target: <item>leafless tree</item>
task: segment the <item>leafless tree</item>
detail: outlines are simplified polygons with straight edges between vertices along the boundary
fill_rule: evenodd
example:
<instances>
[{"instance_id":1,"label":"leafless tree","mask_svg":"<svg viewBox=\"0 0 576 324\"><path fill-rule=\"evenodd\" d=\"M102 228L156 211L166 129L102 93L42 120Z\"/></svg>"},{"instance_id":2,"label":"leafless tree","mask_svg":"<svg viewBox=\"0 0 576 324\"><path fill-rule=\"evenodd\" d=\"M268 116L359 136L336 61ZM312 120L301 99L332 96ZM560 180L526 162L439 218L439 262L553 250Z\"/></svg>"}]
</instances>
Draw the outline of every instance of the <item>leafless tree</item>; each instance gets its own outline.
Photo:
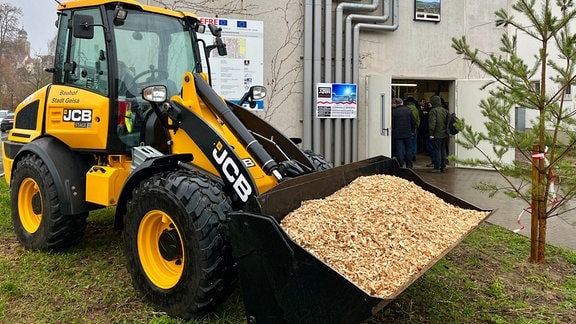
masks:
<instances>
[{"instance_id":1,"label":"leafless tree","mask_svg":"<svg viewBox=\"0 0 576 324\"><path fill-rule=\"evenodd\" d=\"M303 11L296 20L288 17L289 8L296 6L295 1L287 1L284 6L277 9L277 15L279 23L281 23L285 32L281 33L284 37L280 44L279 48L272 54L270 77L267 84L270 94L268 101L268 106L270 109L266 110L264 118L268 119L285 105L290 96L296 93L301 92L303 80L303 62L299 59L301 55L299 51L303 46Z\"/></svg>"},{"instance_id":2,"label":"leafless tree","mask_svg":"<svg viewBox=\"0 0 576 324\"><path fill-rule=\"evenodd\" d=\"M224 1L204 0L199 1L183 0L156 0L155 2L162 7L173 10L187 10L196 13L202 12L222 15L245 14L258 8L255 4L247 4L247 1L228 0Z\"/></svg>"},{"instance_id":3,"label":"leafless tree","mask_svg":"<svg viewBox=\"0 0 576 324\"><path fill-rule=\"evenodd\" d=\"M37 56L33 59L31 64L26 68L21 68L19 72L20 79L21 85L21 91L24 95L29 94L41 88L51 82L52 78L52 74L45 72L44 68L48 66L52 66L54 58L53 55L46 55L42 56Z\"/></svg>"},{"instance_id":4,"label":"leafless tree","mask_svg":"<svg viewBox=\"0 0 576 324\"><path fill-rule=\"evenodd\" d=\"M16 40L19 30L20 20L22 16L22 10L7 3L0 3L0 63L4 65L4 58L9 47L8 45Z\"/></svg>"}]
</instances>

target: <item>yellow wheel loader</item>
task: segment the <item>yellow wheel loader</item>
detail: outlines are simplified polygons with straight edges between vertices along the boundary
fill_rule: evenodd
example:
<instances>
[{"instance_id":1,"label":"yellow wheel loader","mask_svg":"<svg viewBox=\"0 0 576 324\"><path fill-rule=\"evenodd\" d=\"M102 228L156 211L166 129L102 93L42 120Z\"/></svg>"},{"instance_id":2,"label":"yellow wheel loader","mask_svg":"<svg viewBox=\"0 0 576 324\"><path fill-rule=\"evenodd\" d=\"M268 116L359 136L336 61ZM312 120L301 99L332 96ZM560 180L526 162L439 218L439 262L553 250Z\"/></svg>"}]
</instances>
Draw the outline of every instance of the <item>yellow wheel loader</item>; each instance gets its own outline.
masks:
<instances>
[{"instance_id":1,"label":"yellow wheel loader","mask_svg":"<svg viewBox=\"0 0 576 324\"><path fill-rule=\"evenodd\" d=\"M82 238L90 211L115 205L115 227L123 231L127 266L134 286L150 302L170 315L191 318L203 313L226 299L240 280L249 321L264 323L302 322L352 323L364 320L388 300L371 297L292 242L280 227L279 222L303 200L322 197L344 186L358 176L381 173L394 174L415 181L448 201L475 208L423 182L409 170L400 169L394 159L379 157L336 168L316 154L303 150L269 124L238 104L224 99L213 90L209 73L202 72L202 60L208 61L212 49L223 55L227 52L218 27L202 25L195 15L143 5L134 0L76 0L61 3L58 8L58 32L54 66L46 70L53 73L53 82L27 97L16 109L14 126L2 147L5 178L11 189L11 212L15 233L22 245L31 250L58 251L78 243ZM252 87L240 101L252 102L264 96L264 87ZM196 35L208 29L213 34L215 44L206 44Z\"/></svg>"}]
</instances>

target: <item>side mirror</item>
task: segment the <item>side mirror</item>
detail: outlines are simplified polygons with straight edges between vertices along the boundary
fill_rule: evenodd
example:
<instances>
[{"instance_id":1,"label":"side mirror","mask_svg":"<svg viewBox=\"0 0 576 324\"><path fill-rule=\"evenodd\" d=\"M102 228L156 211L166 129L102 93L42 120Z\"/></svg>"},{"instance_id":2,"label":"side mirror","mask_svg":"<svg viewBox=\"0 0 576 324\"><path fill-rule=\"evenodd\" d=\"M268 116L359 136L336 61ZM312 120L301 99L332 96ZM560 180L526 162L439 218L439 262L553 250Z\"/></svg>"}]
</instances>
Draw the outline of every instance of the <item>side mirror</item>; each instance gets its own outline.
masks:
<instances>
[{"instance_id":1,"label":"side mirror","mask_svg":"<svg viewBox=\"0 0 576 324\"><path fill-rule=\"evenodd\" d=\"M153 86L147 87L142 90L142 97L150 103L153 110L160 120L163 126L167 129L177 130L182 121L182 110L177 106L173 105L169 102L167 102L167 87L162 85L157 85Z\"/></svg>"},{"instance_id":2,"label":"side mirror","mask_svg":"<svg viewBox=\"0 0 576 324\"><path fill-rule=\"evenodd\" d=\"M221 37L222 28L216 26L212 24L208 24L209 29L211 33L214 37Z\"/></svg>"},{"instance_id":3,"label":"side mirror","mask_svg":"<svg viewBox=\"0 0 576 324\"><path fill-rule=\"evenodd\" d=\"M75 38L86 39L92 39L94 36L94 18L89 15L75 14L73 17L73 35Z\"/></svg>"},{"instance_id":4,"label":"side mirror","mask_svg":"<svg viewBox=\"0 0 576 324\"><path fill-rule=\"evenodd\" d=\"M124 23L128 14L128 11L120 7L117 7L115 16L114 21L113 20L115 26L120 26L124 25Z\"/></svg>"},{"instance_id":5,"label":"side mirror","mask_svg":"<svg viewBox=\"0 0 576 324\"><path fill-rule=\"evenodd\" d=\"M144 88L142 92L142 96L144 100L155 103L162 103L166 101L167 97L167 90L166 86L158 85L156 86L152 86Z\"/></svg>"},{"instance_id":6,"label":"side mirror","mask_svg":"<svg viewBox=\"0 0 576 324\"><path fill-rule=\"evenodd\" d=\"M223 41L221 37L222 32L222 28L216 26L212 24L208 24L209 29L211 33L215 38L215 45L212 45L211 48L216 48L218 52L219 56L226 56L227 54L226 44Z\"/></svg>"},{"instance_id":7,"label":"side mirror","mask_svg":"<svg viewBox=\"0 0 576 324\"><path fill-rule=\"evenodd\" d=\"M238 102L238 105L243 106L247 101L252 109L256 107L256 100L260 100L266 97L266 88L263 86L253 86L249 88L249 89Z\"/></svg>"},{"instance_id":8,"label":"side mirror","mask_svg":"<svg viewBox=\"0 0 576 324\"><path fill-rule=\"evenodd\" d=\"M260 100L266 97L267 92L266 94L267 89L263 86L252 86L249 91L253 92L252 93L252 99L255 100Z\"/></svg>"},{"instance_id":9,"label":"side mirror","mask_svg":"<svg viewBox=\"0 0 576 324\"><path fill-rule=\"evenodd\" d=\"M195 28L195 30L196 32L201 34L205 33L206 27L206 26L201 24L197 24Z\"/></svg>"}]
</instances>

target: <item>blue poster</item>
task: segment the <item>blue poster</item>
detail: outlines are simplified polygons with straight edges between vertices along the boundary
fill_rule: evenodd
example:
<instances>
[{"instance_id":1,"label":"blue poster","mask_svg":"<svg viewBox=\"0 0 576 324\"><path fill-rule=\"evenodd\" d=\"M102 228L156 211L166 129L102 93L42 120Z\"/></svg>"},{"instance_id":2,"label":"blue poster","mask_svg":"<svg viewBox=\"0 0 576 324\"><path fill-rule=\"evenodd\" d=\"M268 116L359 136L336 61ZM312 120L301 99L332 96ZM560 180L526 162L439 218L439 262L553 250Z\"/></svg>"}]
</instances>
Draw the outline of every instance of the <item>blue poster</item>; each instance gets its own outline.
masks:
<instances>
[{"instance_id":1,"label":"blue poster","mask_svg":"<svg viewBox=\"0 0 576 324\"><path fill-rule=\"evenodd\" d=\"M318 118L357 118L357 84L329 83L318 83L316 90L316 103L315 116Z\"/></svg>"}]
</instances>

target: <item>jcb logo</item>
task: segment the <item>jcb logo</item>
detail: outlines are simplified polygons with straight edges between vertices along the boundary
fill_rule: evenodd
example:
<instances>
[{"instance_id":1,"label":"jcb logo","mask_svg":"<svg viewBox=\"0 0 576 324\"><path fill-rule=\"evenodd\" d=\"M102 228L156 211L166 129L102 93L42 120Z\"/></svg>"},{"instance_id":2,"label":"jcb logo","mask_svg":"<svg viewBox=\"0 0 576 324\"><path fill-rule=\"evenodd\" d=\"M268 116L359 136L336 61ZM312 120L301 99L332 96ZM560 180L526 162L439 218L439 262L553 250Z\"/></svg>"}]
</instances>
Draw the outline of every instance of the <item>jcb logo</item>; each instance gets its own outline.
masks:
<instances>
[{"instance_id":1,"label":"jcb logo","mask_svg":"<svg viewBox=\"0 0 576 324\"><path fill-rule=\"evenodd\" d=\"M86 109L66 109L65 111L64 109L63 120L65 122L91 122L92 120L92 110Z\"/></svg>"},{"instance_id":2,"label":"jcb logo","mask_svg":"<svg viewBox=\"0 0 576 324\"><path fill-rule=\"evenodd\" d=\"M235 191L238 195L242 202L246 202L252 192L252 188L247 180L243 174L240 173L241 169L235 162L228 154L228 151L224 150L218 150L222 148L222 146L220 142L213 151L213 157L220 167L225 177L227 182L231 183Z\"/></svg>"}]
</instances>

